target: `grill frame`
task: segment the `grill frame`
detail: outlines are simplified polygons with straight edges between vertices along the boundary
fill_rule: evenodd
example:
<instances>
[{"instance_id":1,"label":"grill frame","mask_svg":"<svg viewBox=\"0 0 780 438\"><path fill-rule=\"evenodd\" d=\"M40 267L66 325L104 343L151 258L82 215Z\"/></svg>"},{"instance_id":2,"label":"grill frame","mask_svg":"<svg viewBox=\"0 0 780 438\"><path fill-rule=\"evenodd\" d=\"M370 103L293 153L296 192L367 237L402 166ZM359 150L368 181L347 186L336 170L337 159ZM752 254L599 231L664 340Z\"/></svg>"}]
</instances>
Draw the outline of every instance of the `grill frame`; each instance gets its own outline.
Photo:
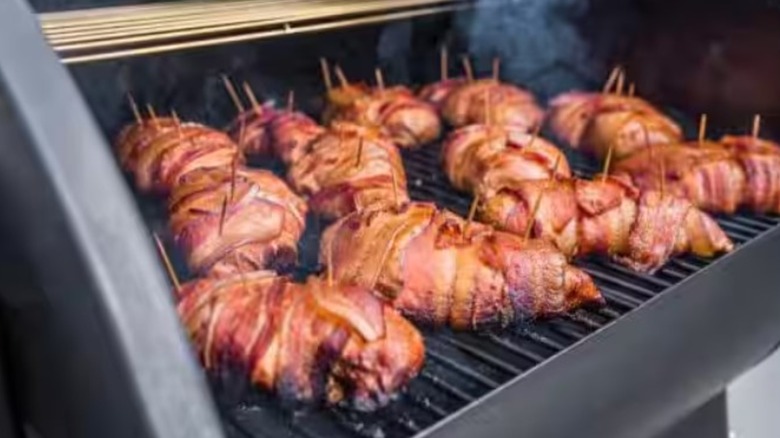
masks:
<instances>
[{"instance_id":1,"label":"grill frame","mask_svg":"<svg viewBox=\"0 0 780 438\"><path fill-rule=\"evenodd\" d=\"M770 287L778 282L780 273L772 270L771 261L780 257L780 227L775 227L661 293L644 292L649 285L634 291L648 296L644 301L617 291L606 291L610 302L636 306L635 310L451 414L419 436L473 436L477 434L544 436L642 436L657 431L721 390L729 380L772 350L780 339L780 322L774 317L780 309L780 298ZM121 284L118 266L79 265L71 274L86 284L103 268L111 271L103 283L74 292L72 297L101 301L123 298L121 294L136 294L151 300L166 292L162 284L162 268L155 262L151 245L137 244L147 237L137 222L126 188L121 186L118 170L107 156L109 148L94 126L93 118L69 77L40 37L29 30L34 29L30 12L10 2L9 14L0 14L3 29L26 29L21 34L32 63L21 63L10 55L21 46L20 39L0 39L0 65L16 64L17 82L5 80L2 98L10 103L10 113L3 113L0 134L25 133L27 152L12 162L26 171L7 175L7 183L27 184L41 180L56 190L46 211L58 217L74 206L72 195L81 201L97 194L80 173L82 162L67 159L62 150L100 158L91 164L88 182L103 188L128 216L127 226L111 245L133 248L135 257L121 261L134 267L149 284ZM143 315L126 308L108 310L100 306L98 313L109 321L109 338L120 365L113 371L130 375L116 406L128 413L144 413L132 418L143 430L135 436L159 437L220 435L210 426L210 399L195 388L182 399L189 406L179 406L168 397L155 398L136 378L149 371L165 382L173 371L194 369L194 362L172 351L162 351L159 359L169 365L161 369L147 369L127 359L144 353L143 345L120 342L139 330L150 336L163 323L168 313ZM28 105L39 100L38 85L17 73L34 69L44 74L58 90L43 110L49 112L45 124L33 118ZM31 262L40 272L50 267L52 256L42 256L34 238L47 231L41 222L33 221L18 226ZM61 230L75 245L58 241L59 249L79 251L101 244L96 233L79 233L72 227ZM85 309L63 305L64 286L50 283L45 286L61 298L53 301L56 313L75 321ZM142 424L165 404L169 415L163 423ZM99 336L65 326L87 345ZM72 122L83 136L62 135L62 124ZM99 412L94 400L75 397L75 402ZM15 212L32 216L36 211L24 203ZM602 263L587 261L591 273L602 272ZM640 282L660 287L666 280L642 278ZM655 358L653 364L633 353L638 349ZM81 212L100 219L99 208ZM120 430L104 429L104 436L119 436ZM729 221L729 227L738 233L741 221ZM666 371L663 384L658 383L657 369ZM38 157L55 157L45 167ZM449 389L453 398L466 388ZM718 342L705 342L718 330ZM681 260L680 265L699 263L694 260ZM100 395L110 397L110 387ZM590 403L596 394L601 403ZM199 409L203 417L191 415ZM5 93L12 88L13 99ZM749 290L744 294L736 286Z\"/></svg>"}]
</instances>

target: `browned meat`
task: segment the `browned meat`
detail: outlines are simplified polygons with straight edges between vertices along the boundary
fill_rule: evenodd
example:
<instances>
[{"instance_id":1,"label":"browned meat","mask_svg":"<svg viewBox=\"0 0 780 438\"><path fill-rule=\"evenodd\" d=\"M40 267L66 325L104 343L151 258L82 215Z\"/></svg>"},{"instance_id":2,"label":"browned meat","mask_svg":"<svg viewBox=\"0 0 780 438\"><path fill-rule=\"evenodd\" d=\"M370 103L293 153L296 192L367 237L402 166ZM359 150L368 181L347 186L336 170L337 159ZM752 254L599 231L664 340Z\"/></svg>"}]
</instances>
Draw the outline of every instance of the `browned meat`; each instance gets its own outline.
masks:
<instances>
[{"instance_id":1,"label":"browned meat","mask_svg":"<svg viewBox=\"0 0 780 438\"><path fill-rule=\"evenodd\" d=\"M308 146L298 159L292 162L288 172L288 179L295 190L309 198L309 204L313 211L327 218L338 218L357 210L370 209L380 209L408 202L409 198L406 188L406 179L400 155L394 144L373 129L342 122L335 124L324 134Z\"/></svg>"},{"instance_id":2,"label":"browned meat","mask_svg":"<svg viewBox=\"0 0 780 438\"><path fill-rule=\"evenodd\" d=\"M482 79L465 83L451 91L444 102L441 111L444 117L452 126L459 127L474 124L491 124L515 127L531 131L541 124L544 114L531 93L513 85L502 83L492 79Z\"/></svg>"},{"instance_id":3,"label":"browned meat","mask_svg":"<svg viewBox=\"0 0 780 438\"><path fill-rule=\"evenodd\" d=\"M467 224L464 219L426 203L412 203L400 208L369 212L356 212L340 220L325 231L320 248L321 260L330 266L332 274L337 280L374 288L405 315L417 322L435 325L448 325L456 329L470 329L489 324L505 325L524 318L558 314L588 304L601 303L602 299L596 287L587 274L568 264L566 258L551 245L535 240L526 241L519 237L495 231L487 226L475 223Z\"/></svg>"},{"instance_id":4,"label":"browned meat","mask_svg":"<svg viewBox=\"0 0 780 438\"><path fill-rule=\"evenodd\" d=\"M453 91L461 86L466 82L466 78L461 77L457 78L447 79L430 84L422 88L418 93L418 97L434 106L439 111L441 110L444 103L449 96Z\"/></svg>"},{"instance_id":5,"label":"browned meat","mask_svg":"<svg viewBox=\"0 0 780 438\"><path fill-rule=\"evenodd\" d=\"M271 154L271 141L268 129L269 124L277 117L277 113L272 107L258 106L240 113L227 129L229 135L246 155L265 156Z\"/></svg>"},{"instance_id":6,"label":"browned meat","mask_svg":"<svg viewBox=\"0 0 780 438\"><path fill-rule=\"evenodd\" d=\"M296 403L324 401L329 404L346 401L359 410L372 410L387 404L391 397L419 373L424 359L424 345L420 333L388 305L384 304L368 290L353 286L329 285L327 281L312 277L304 284L294 283L269 271L256 271L218 279L201 279L183 285L178 308L179 314L207 369L213 370L227 365L245 370L250 381L263 389L275 392L283 401Z\"/></svg>"},{"instance_id":7,"label":"browned meat","mask_svg":"<svg viewBox=\"0 0 780 438\"><path fill-rule=\"evenodd\" d=\"M660 190L664 184L666 191L689 200L698 207L707 211L733 213L742 203L747 189L745 173L731 152L716 143L706 142L691 144L658 145L637 152L627 158L616 163L614 167L616 172L623 172L631 177L640 188Z\"/></svg>"},{"instance_id":8,"label":"browned meat","mask_svg":"<svg viewBox=\"0 0 780 438\"><path fill-rule=\"evenodd\" d=\"M745 174L745 186L742 202L744 206L758 212L765 212L780 213L780 145L770 141L748 136L724 136L719 143L722 147L734 154Z\"/></svg>"},{"instance_id":9,"label":"browned meat","mask_svg":"<svg viewBox=\"0 0 780 438\"><path fill-rule=\"evenodd\" d=\"M137 187L144 192L152 191L162 193L170 191L184 176L193 171L207 169L230 169L234 162L244 160L236 145L222 132L194 123L181 123L172 118L157 117L132 124L124 128L116 141L122 166L135 174Z\"/></svg>"},{"instance_id":10,"label":"browned meat","mask_svg":"<svg viewBox=\"0 0 780 438\"><path fill-rule=\"evenodd\" d=\"M531 226L531 235L552 242L568 256L577 256L595 253L610 256L616 261L640 272L651 272L659 268L673 255L689 252L706 257L731 250L734 246L714 220L683 198L654 190L639 191L623 178L610 177L605 180L598 177L594 180L573 179L557 180L531 180L507 187L494 196L486 198L479 213L480 219L499 228L522 235ZM537 202L539 206L532 219L533 209Z\"/></svg>"},{"instance_id":11,"label":"browned meat","mask_svg":"<svg viewBox=\"0 0 780 438\"><path fill-rule=\"evenodd\" d=\"M346 121L369 127L381 128L390 139L400 147L405 148L412 148L421 146L437 139L441 132L441 125L437 112L433 106L418 98L406 87L396 86L396 87L372 89L363 93L355 93L354 98L346 101L331 98L329 102L330 107L326 113L326 121ZM329 97L334 96L334 91L330 91Z\"/></svg>"},{"instance_id":12,"label":"browned meat","mask_svg":"<svg viewBox=\"0 0 780 438\"><path fill-rule=\"evenodd\" d=\"M568 163L560 150L545 140L527 133L521 128L510 126L471 125L454 131L445 141L442 153L445 172L454 186L461 190L468 191L478 190L488 197L506 185L530 179L548 179L552 174L556 161L559 161L555 174L564 178L571 176Z\"/></svg>"},{"instance_id":13,"label":"browned meat","mask_svg":"<svg viewBox=\"0 0 780 438\"><path fill-rule=\"evenodd\" d=\"M308 116L300 112L283 111L278 113L269 126L272 142L272 146L276 155L288 165L295 162L299 161L306 152L308 147L316 140L326 132L326 129L318 124Z\"/></svg>"},{"instance_id":14,"label":"browned meat","mask_svg":"<svg viewBox=\"0 0 780 438\"><path fill-rule=\"evenodd\" d=\"M305 227L306 204L288 188L284 182L269 171L238 168L234 179L232 172L219 170L197 172L188 174L172 192L169 206L171 218L170 224L176 240L186 255L189 267L199 274L219 277L269 267L285 267L294 264L297 258L297 243Z\"/></svg>"},{"instance_id":15,"label":"browned meat","mask_svg":"<svg viewBox=\"0 0 780 438\"><path fill-rule=\"evenodd\" d=\"M623 158L649 145L677 142L683 138L679 126L643 99L615 94L571 92L562 94L551 101L549 123L556 136L573 147L584 151L602 159L606 157L611 146L615 158Z\"/></svg>"}]
</instances>

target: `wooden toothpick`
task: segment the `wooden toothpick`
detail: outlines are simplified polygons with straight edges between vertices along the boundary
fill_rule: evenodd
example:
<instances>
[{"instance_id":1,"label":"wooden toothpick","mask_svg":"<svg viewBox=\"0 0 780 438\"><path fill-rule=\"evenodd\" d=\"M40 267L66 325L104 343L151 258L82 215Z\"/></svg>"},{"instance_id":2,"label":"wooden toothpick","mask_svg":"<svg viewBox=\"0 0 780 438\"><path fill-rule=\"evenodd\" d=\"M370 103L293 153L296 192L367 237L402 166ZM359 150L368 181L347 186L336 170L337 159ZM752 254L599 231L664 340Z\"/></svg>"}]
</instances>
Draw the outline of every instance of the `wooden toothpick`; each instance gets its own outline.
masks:
<instances>
[{"instance_id":1,"label":"wooden toothpick","mask_svg":"<svg viewBox=\"0 0 780 438\"><path fill-rule=\"evenodd\" d=\"M172 282L177 293L180 293L181 289L181 285L179 280L176 274L172 264L162 243L157 233L153 233L153 237L155 241L158 251L163 261L168 274L171 281Z\"/></svg>"},{"instance_id":2,"label":"wooden toothpick","mask_svg":"<svg viewBox=\"0 0 780 438\"><path fill-rule=\"evenodd\" d=\"M153 123L155 127L158 127L158 121L156 113L154 109L151 105L147 103L146 106L148 113L149 113Z\"/></svg>"},{"instance_id":3,"label":"wooden toothpick","mask_svg":"<svg viewBox=\"0 0 780 438\"><path fill-rule=\"evenodd\" d=\"M235 154L231 164L231 171L230 194L230 201L234 201L236 184L237 175L237 171L240 154L240 151L237 151Z\"/></svg>"},{"instance_id":4,"label":"wooden toothpick","mask_svg":"<svg viewBox=\"0 0 780 438\"><path fill-rule=\"evenodd\" d=\"M526 229L524 233L524 240L526 243L529 239L535 222L535 217L540 207L541 201L544 194L550 187L556 179L556 175L558 167L561 161L562 153L556 157L556 158L550 178L545 183L536 199L532 209Z\"/></svg>"},{"instance_id":5,"label":"wooden toothpick","mask_svg":"<svg viewBox=\"0 0 780 438\"><path fill-rule=\"evenodd\" d=\"M603 86L602 93L607 94L611 91L616 81L621 70L621 67L618 65L614 66L609 75L607 80Z\"/></svg>"},{"instance_id":6,"label":"wooden toothpick","mask_svg":"<svg viewBox=\"0 0 780 438\"><path fill-rule=\"evenodd\" d=\"M468 56L466 55L462 55L461 59L466 76L468 82L473 82L474 78L472 67Z\"/></svg>"},{"instance_id":7,"label":"wooden toothpick","mask_svg":"<svg viewBox=\"0 0 780 438\"><path fill-rule=\"evenodd\" d=\"M294 89L290 89L288 93L287 104L287 111L292 113L294 109L295 93Z\"/></svg>"},{"instance_id":8,"label":"wooden toothpick","mask_svg":"<svg viewBox=\"0 0 780 438\"><path fill-rule=\"evenodd\" d=\"M393 188L394 203L396 207L399 207L399 200L398 196L397 179L395 173L395 169L391 168L392 190Z\"/></svg>"},{"instance_id":9,"label":"wooden toothpick","mask_svg":"<svg viewBox=\"0 0 780 438\"><path fill-rule=\"evenodd\" d=\"M330 91L332 88L332 82L331 78L330 71L326 58L320 58L320 65L324 83L326 87L326 90Z\"/></svg>"},{"instance_id":10,"label":"wooden toothpick","mask_svg":"<svg viewBox=\"0 0 780 438\"><path fill-rule=\"evenodd\" d=\"M761 124L761 115L759 114L755 114L753 118L752 130L751 133L753 138L758 138L759 136Z\"/></svg>"},{"instance_id":11,"label":"wooden toothpick","mask_svg":"<svg viewBox=\"0 0 780 438\"><path fill-rule=\"evenodd\" d=\"M493 80L497 81L499 80L500 72L500 58L496 56L493 60L492 67L492 76Z\"/></svg>"},{"instance_id":12,"label":"wooden toothpick","mask_svg":"<svg viewBox=\"0 0 780 438\"><path fill-rule=\"evenodd\" d=\"M218 231L218 236L222 236L223 232L223 228L226 216L227 208L229 199L228 198L229 195L225 195L223 199L220 216L219 226Z\"/></svg>"},{"instance_id":13,"label":"wooden toothpick","mask_svg":"<svg viewBox=\"0 0 780 438\"><path fill-rule=\"evenodd\" d=\"M446 46L442 46L440 52L440 80L445 82L448 78L448 50Z\"/></svg>"},{"instance_id":14,"label":"wooden toothpick","mask_svg":"<svg viewBox=\"0 0 780 438\"><path fill-rule=\"evenodd\" d=\"M339 81L340 85L342 88L346 87L350 84L349 83L344 73L340 67L341 66L337 65L333 67Z\"/></svg>"},{"instance_id":15,"label":"wooden toothpick","mask_svg":"<svg viewBox=\"0 0 780 438\"><path fill-rule=\"evenodd\" d=\"M614 142L611 142L609 147L604 165L604 167L602 171L602 182L606 182L610 168L614 147Z\"/></svg>"},{"instance_id":16,"label":"wooden toothpick","mask_svg":"<svg viewBox=\"0 0 780 438\"><path fill-rule=\"evenodd\" d=\"M628 92L628 96L631 97L632 97L635 95L636 89L634 81L629 84Z\"/></svg>"},{"instance_id":17,"label":"wooden toothpick","mask_svg":"<svg viewBox=\"0 0 780 438\"><path fill-rule=\"evenodd\" d=\"M244 81L242 84L243 89L245 93L249 99L253 109L258 116L262 113L262 107L259 103L253 90L248 82Z\"/></svg>"},{"instance_id":18,"label":"wooden toothpick","mask_svg":"<svg viewBox=\"0 0 780 438\"><path fill-rule=\"evenodd\" d=\"M357 157L355 165L357 167L359 167L361 163L362 159L363 150L364 144L364 137L360 136L358 141L358 148Z\"/></svg>"},{"instance_id":19,"label":"wooden toothpick","mask_svg":"<svg viewBox=\"0 0 780 438\"><path fill-rule=\"evenodd\" d=\"M701 144L704 142L706 134L707 124L707 114L703 113L700 118L699 124L698 135L698 143Z\"/></svg>"},{"instance_id":20,"label":"wooden toothpick","mask_svg":"<svg viewBox=\"0 0 780 438\"><path fill-rule=\"evenodd\" d=\"M375 70L375 76L378 88L379 88L380 92L383 92L385 87L383 76L383 74L381 68L377 67Z\"/></svg>"},{"instance_id":21,"label":"wooden toothpick","mask_svg":"<svg viewBox=\"0 0 780 438\"><path fill-rule=\"evenodd\" d=\"M625 81L625 71L621 68L618 75L617 84L616 94L621 95L622 95Z\"/></svg>"},{"instance_id":22,"label":"wooden toothpick","mask_svg":"<svg viewBox=\"0 0 780 438\"><path fill-rule=\"evenodd\" d=\"M127 98L132 112L137 123L143 123L143 120L135 100L130 92L127 93Z\"/></svg>"},{"instance_id":23,"label":"wooden toothpick","mask_svg":"<svg viewBox=\"0 0 780 438\"><path fill-rule=\"evenodd\" d=\"M221 75L222 81L231 99L239 114L243 113L245 109L240 99L232 82L228 77L228 75Z\"/></svg>"},{"instance_id":24,"label":"wooden toothpick","mask_svg":"<svg viewBox=\"0 0 780 438\"><path fill-rule=\"evenodd\" d=\"M466 223L463 230L463 234L464 240L468 235L468 231L470 230L471 224L474 218L480 200L478 195L475 195L469 210Z\"/></svg>"}]
</instances>

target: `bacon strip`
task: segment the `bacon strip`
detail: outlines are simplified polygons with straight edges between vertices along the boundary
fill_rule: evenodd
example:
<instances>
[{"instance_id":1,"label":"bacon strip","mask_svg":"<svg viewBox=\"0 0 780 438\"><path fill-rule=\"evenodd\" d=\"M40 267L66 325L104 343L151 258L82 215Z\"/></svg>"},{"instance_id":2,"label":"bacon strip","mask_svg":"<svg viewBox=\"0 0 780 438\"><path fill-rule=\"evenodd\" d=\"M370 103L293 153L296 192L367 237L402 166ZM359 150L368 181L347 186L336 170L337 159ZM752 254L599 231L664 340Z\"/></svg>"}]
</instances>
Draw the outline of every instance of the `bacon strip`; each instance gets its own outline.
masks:
<instances>
[{"instance_id":1,"label":"bacon strip","mask_svg":"<svg viewBox=\"0 0 780 438\"><path fill-rule=\"evenodd\" d=\"M269 271L256 271L224 278L196 280L183 285L178 310L182 320L207 367L211 369L229 365L245 370L249 379L261 388L275 392L284 401L290 403L323 402L333 404L344 401L361 410L372 410L387 404L393 395L419 373L424 359L424 345L420 333L393 309L372 295L369 290L357 287L330 286L323 279L312 277L304 284L294 283Z\"/></svg>"},{"instance_id":2,"label":"bacon strip","mask_svg":"<svg viewBox=\"0 0 780 438\"><path fill-rule=\"evenodd\" d=\"M526 242L520 237L498 232L484 225L472 223L465 235L466 220L427 203L411 203L401 208L369 212L356 212L340 220L326 230L323 237L320 256L322 261L332 260L331 271L335 279L374 288L406 316L420 323L449 326L456 329L470 329L493 324L504 325L527 318L559 314L583 305L600 303L602 299L591 279L583 272L569 265L565 257L551 245L535 240Z\"/></svg>"}]
</instances>

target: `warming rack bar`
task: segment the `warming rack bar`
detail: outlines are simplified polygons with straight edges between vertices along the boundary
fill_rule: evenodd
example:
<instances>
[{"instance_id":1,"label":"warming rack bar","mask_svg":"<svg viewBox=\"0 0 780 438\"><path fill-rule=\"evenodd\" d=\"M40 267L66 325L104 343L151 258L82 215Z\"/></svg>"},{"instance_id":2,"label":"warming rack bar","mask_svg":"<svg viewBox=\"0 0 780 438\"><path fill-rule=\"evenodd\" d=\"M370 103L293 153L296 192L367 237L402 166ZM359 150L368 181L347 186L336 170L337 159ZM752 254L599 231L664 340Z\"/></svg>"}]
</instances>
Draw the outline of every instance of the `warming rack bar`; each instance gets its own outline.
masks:
<instances>
[{"instance_id":1,"label":"warming rack bar","mask_svg":"<svg viewBox=\"0 0 780 438\"><path fill-rule=\"evenodd\" d=\"M230 0L204 2L197 0L146 5L126 6L38 14L41 27L49 42L65 64L82 63L154 54L329 30L401 20L468 9L477 5L475 0Z\"/></svg>"}]
</instances>

